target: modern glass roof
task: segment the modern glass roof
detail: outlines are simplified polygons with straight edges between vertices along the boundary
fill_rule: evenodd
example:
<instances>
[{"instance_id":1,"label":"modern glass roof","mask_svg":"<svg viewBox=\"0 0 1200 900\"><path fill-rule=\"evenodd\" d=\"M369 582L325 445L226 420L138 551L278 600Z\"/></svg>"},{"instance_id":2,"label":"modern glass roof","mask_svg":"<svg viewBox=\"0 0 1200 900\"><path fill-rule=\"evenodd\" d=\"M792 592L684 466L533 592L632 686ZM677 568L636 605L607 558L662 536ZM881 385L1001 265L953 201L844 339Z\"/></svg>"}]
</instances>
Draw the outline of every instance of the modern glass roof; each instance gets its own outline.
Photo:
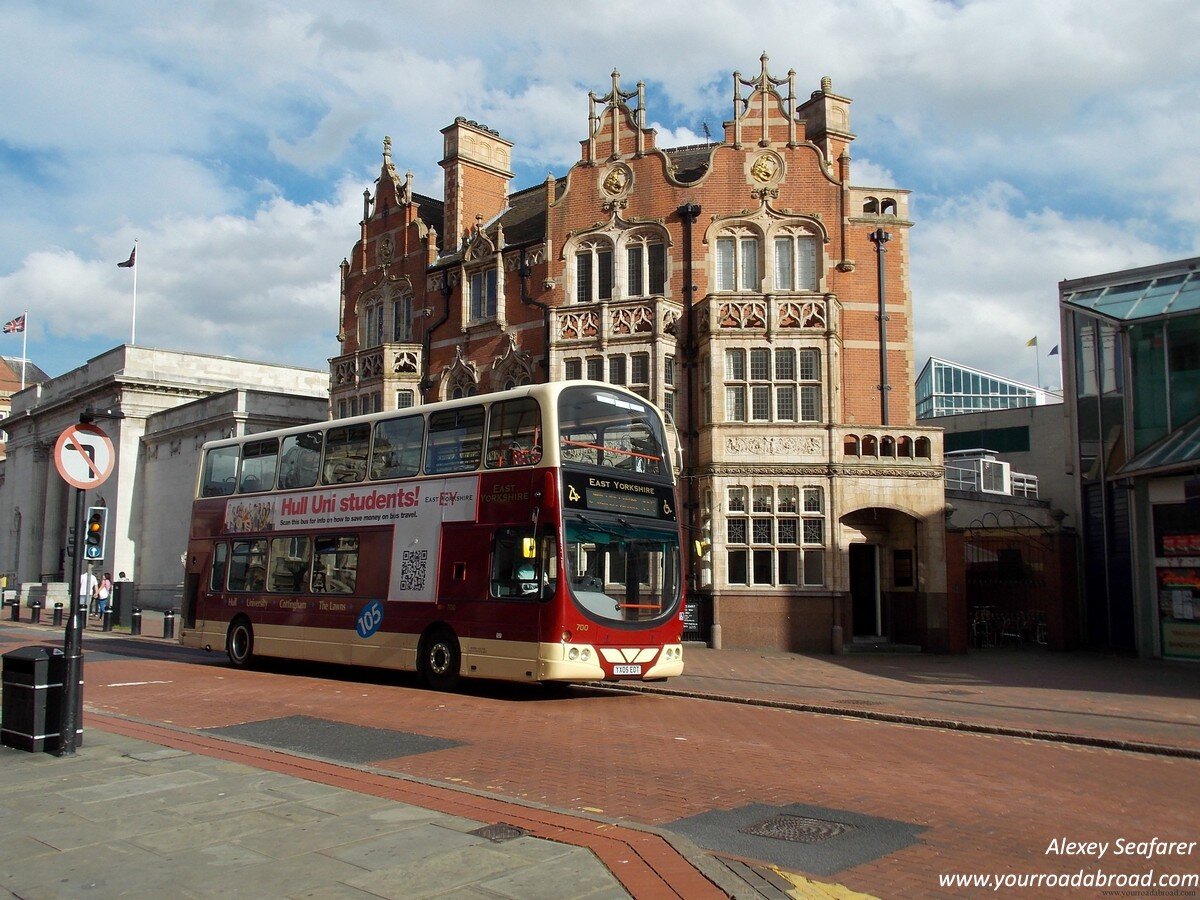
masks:
<instances>
[{"instance_id":1,"label":"modern glass roof","mask_svg":"<svg viewBox=\"0 0 1200 900\"><path fill-rule=\"evenodd\" d=\"M1117 320L1130 321L1200 310L1200 271L1184 274L1178 274L1077 291L1063 296L1063 302L1082 309Z\"/></svg>"},{"instance_id":2,"label":"modern glass roof","mask_svg":"<svg viewBox=\"0 0 1200 900\"><path fill-rule=\"evenodd\" d=\"M1148 448L1123 466L1118 474L1123 476L1138 473L1147 473L1154 470L1167 472L1187 468L1200 462L1200 417L1197 417Z\"/></svg>"}]
</instances>

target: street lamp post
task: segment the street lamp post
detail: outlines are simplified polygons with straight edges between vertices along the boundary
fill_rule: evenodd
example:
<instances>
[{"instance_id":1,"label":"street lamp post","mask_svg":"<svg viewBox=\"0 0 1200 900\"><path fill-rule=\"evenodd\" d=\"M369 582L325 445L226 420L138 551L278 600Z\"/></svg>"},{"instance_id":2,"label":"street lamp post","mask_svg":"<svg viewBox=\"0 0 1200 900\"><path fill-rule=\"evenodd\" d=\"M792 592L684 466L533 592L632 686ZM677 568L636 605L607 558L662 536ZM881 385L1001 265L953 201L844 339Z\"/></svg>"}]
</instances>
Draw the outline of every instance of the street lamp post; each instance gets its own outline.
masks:
<instances>
[{"instance_id":1,"label":"street lamp post","mask_svg":"<svg viewBox=\"0 0 1200 900\"><path fill-rule=\"evenodd\" d=\"M887 426L889 422L888 394L891 389L888 379L887 364L887 323L889 318L886 312L886 299L884 261L885 245L890 239L890 234L881 227L867 235L876 248L878 276L878 305L880 372L881 424Z\"/></svg>"}]
</instances>

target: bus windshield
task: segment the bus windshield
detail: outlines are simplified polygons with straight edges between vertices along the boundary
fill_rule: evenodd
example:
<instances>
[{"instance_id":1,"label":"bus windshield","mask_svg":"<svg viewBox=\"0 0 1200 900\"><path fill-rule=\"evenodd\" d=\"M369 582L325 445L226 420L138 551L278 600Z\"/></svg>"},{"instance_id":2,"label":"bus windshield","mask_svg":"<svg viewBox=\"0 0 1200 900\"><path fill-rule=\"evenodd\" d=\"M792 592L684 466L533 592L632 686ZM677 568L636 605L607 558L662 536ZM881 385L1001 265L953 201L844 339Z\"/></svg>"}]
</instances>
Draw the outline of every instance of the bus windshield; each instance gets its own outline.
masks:
<instances>
[{"instance_id":1,"label":"bus windshield","mask_svg":"<svg viewBox=\"0 0 1200 900\"><path fill-rule=\"evenodd\" d=\"M660 619L674 612L679 594L679 565L678 538L675 532L634 526L623 518L618 525L609 525L579 514L565 522L567 579L571 595L578 606L593 618L610 622L643 622Z\"/></svg>"},{"instance_id":2,"label":"bus windshield","mask_svg":"<svg viewBox=\"0 0 1200 900\"><path fill-rule=\"evenodd\" d=\"M562 391L559 401L560 457L565 464L577 463L657 476L670 475L670 470L665 455L665 440L657 413L650 405L602 388L581 386Z\"/></svg>"}]
</instances>

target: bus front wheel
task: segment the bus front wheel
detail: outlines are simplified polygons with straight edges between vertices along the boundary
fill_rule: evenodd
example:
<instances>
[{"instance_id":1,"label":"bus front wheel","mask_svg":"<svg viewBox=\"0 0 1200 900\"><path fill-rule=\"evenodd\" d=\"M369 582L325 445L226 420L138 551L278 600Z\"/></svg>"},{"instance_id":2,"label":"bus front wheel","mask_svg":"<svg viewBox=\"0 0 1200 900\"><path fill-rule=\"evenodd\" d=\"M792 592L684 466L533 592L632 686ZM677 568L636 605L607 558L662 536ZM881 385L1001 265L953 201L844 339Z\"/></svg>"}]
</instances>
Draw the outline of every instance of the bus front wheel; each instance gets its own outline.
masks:
<instances>
[{"instance_id":1,"label":"bus front wheel","mask_svg":"<svg viewBox=\"0 0 1200 900\"><path fill-rule=\"evenodd\" d=\"M422 667L424 679L431 688L442 691L454 690L460 679L461 654L457 639L453 633L447 629L440 629L430 634L424 641L422 657Z\"/></svg>"},{"instance_id":2,"label":"bus front wheel","mask_svg":"<svg viewBox=\"0 0 1200 900\"><path fill-rule=\"evenodd\" d=\"M231 625L227 637L227 653L231 665L237 668L249 668L253 659L253 631L250 622L243 618L239 618Z\"/></svg>"}]
</instances>

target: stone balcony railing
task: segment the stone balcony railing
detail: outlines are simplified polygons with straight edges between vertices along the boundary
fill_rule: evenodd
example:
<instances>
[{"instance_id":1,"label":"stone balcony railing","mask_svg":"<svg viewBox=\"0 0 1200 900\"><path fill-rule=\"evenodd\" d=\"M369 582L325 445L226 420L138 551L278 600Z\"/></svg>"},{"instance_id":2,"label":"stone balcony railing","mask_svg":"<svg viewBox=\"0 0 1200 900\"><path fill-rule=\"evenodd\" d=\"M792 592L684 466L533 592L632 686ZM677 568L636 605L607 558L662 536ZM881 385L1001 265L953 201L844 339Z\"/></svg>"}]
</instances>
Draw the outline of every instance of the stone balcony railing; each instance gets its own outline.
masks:
<instances>
[{"instance_id":1,"label":"stone balcony railing","mask_svg":"<svg viewBox=\"0 0 1200 900\"><path fill-rule=\"evenodd\" d=\"M576 345L603 347L610 342L633 338L648 341L678 334L682 309L679 303L661 297L619 301L602 301L585 304L569 304L551 310L551 338L555 346Z\"/></svg>"},{"instance_id":2,"label":"stone balcony railing","mask_svg":"<svg viewBox=\"0 0 1200 900\"><path fill-rule=\"evenodd\" d=\"M840 327L841 305L833 295L811 293L754 295L756 294L709 294L697 307L697 326L700 334L716 334L726 330L744 332L760 331L769 335L777 333L802 331L822 335L828 332L836 332Z\"/></svg>"},{"instance_id":3,"label":"stone balcony railing","mask_svg":"<svg viewBox=\"0 0 1200 900\"><path fill-rule=\"evenodd\" d=\"M423 348L420 343L386 343L334 358L330 363L334 389L349 386L360 386L383 381L386 375L402 381L409 375L415 381L419 378L423 370L422 364Z\"/></svg>"}]
</instances>

